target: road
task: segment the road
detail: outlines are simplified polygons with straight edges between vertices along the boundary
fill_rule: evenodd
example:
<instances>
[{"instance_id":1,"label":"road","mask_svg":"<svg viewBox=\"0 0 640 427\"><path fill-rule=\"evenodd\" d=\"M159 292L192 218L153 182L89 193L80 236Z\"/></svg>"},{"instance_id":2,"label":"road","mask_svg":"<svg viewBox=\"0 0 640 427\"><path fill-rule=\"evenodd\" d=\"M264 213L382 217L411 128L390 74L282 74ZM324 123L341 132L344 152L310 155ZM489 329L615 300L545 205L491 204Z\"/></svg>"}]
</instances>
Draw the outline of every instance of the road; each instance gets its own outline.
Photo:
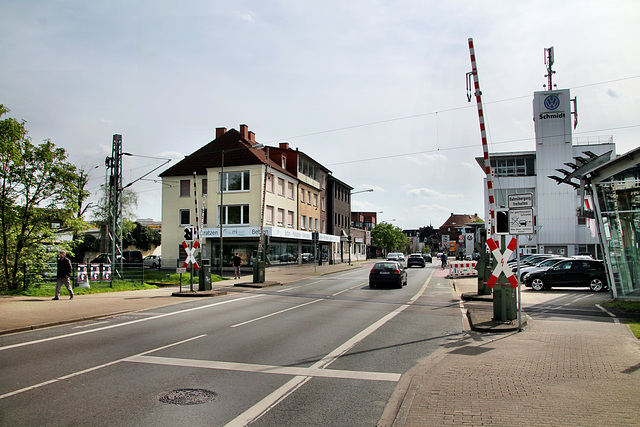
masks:
<instances>
[{"instance_id":1,"label":"road","mask_svg":"<svg viewBox=\"0 0 640 427\"><path fill-rule=\"evenodd\" d=\"M196 299L159 309L71 325L0 337L0 365L3 369L0 384L0 425L222 425L237 426L328 425L375 426L402 374L447 342L458 339L464 332L460 307L442 270L429 266L409 269L408 285L402 289L368 289L366 268L316 278L281 287L241 292L210 299Z\"/></svg>"}]
</instances>

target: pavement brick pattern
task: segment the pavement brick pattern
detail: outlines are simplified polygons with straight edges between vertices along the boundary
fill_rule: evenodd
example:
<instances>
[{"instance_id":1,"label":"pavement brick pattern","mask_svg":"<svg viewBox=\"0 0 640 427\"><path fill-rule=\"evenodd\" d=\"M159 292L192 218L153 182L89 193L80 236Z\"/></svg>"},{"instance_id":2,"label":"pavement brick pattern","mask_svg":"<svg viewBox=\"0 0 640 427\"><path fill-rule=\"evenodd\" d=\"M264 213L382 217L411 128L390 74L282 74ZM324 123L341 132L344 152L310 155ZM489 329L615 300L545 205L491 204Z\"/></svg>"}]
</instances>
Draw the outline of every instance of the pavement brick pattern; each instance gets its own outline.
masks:
<instances>
[{"instance_id":1,"label":"pavement brick pattern","mask_svg":"<svg viewBox=\"0 0 640 427\"><path fill-rule=\"evenodd\" d=\"M463 425L486 426L640 426L640 344L628 338L629 330L625 325L601 322L566 321L554 320L534 320L524 332L501 335L472 333L458 342L450 343L437 354L425 360L424 369L414 368L411 384L394 425L399 426ZM594 339L600 340L598 345L591 345Z\"/></svg>"}]
</instances>

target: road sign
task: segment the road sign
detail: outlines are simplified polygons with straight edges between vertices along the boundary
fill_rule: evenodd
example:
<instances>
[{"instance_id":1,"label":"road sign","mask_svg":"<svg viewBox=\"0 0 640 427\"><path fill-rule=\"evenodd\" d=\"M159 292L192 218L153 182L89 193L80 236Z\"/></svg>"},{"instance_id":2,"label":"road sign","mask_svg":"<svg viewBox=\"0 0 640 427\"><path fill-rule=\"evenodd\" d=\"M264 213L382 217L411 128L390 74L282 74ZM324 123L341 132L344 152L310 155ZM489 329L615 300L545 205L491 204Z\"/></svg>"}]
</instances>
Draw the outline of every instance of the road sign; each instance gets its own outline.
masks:
<instances>
[{"instance_id":1,"label":"road sign","mask_svg":"<svg viewBox=\"0 0 640 427\"><path fill-rule=\"evenodd\" d=\"M184 239L186 242L190 242L193 241L193 227L189 226L185 227L184 228Z\"/></svg>"},{"instance_id":2,"label":"road sign","mask_svg":"<svg viewBox=\"0 0 640 427\"><path fill-rule=\"evenodd\" d=\"M186 241L182 243L182 244L187 254L187 257L183 265L183 268L187 268L190 262L192 264L194 269L199 269L199 266L196 259L194 255L196 250L199 246L198 240L194 242L193 247L189 248L189 246Z\"/></svg>"},{"instance_id":3,"label":"road sign","mask_svg":"<svg viewBox=\"0 0 640 427\"><path fill-rule=\"evenodd\" d=\"M517 246L517 238L512 238L503 255L500 250L497 244L493 239L490 238L485 242L493 254L497 261L497 265L487 282L487 286L492 287L496 283L501 273L504 273L508 281L513 288L517 287L518 282L511 269L507 263L513 252Z\"/></svg>"},{"instance_id":4,"label":"road sign","mask_svg":"<svg viewBox=\"0 0 640 427\"><path fill-rule=\"evenodd\" d=\"M509 209L509 235L534 234L534 222L533 209Z\"/></svg>"},{"instance_id":5,"label":"road sign","mask_svg":"<svg viewBox=\"0 0 640 427\"><path fill-rule=\"evenodd\" d=\"M176 274L185 274L186 272L186 268L176 268Z\"/></svg>"},{"instance_id":6,"label":"road sign","mask_svg":"<svg viewBox=\"0 0 640 427\"><path fill-rule=\"evenodd\" d=\"M508 195L508 208L512 209L525 208L529 208L533 207L533 193L523 193L521 194L516 194Z\"/></svg>"}]
</instances>

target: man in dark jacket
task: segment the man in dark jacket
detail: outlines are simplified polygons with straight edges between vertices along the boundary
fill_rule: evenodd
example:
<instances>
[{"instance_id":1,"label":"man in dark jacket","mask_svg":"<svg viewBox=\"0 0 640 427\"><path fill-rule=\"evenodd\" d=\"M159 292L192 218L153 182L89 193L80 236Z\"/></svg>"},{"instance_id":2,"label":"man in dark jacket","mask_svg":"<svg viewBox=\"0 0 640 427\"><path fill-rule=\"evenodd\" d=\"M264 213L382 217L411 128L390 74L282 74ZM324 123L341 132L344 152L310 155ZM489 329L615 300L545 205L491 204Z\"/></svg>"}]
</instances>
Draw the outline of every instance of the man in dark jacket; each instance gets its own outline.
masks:
<instances>
[{"instance_id":1,"label":"man in dark jacket","mask_svg":"<svg viewBox=\"0 0 640 427\"><path fill-rule=\"evenodd\" d=\"M70 295L70 299L74 299L74 294L72 288L70 284L70 276L72 272L72 265L70 259L66 257L66 251L60 251L59 256L57 263L57 280L55 296L52 300L59 300L60 292L63 283L68 290Z\"/></svg>"}]
</instances>

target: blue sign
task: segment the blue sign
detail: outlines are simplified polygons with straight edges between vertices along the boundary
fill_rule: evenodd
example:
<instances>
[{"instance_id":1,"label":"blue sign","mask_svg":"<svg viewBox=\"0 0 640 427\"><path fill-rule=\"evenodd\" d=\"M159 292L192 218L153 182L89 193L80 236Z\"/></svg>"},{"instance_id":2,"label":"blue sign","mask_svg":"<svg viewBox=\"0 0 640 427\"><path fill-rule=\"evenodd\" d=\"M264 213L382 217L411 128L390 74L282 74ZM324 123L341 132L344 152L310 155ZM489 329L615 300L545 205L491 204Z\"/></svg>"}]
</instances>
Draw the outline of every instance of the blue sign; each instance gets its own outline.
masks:
<instances>
[{"instance_id":1,"label":"blue sign","mask_svg":"<svg viewBox=\"0 0 640 427\"><path fill-rule=\"evenodd\" d=\"M560 105L560 101L557 95L550 95L545 98L544 103L544 107L549 110L553 110L557 109Z\"/></svg>"}]
</instances>

